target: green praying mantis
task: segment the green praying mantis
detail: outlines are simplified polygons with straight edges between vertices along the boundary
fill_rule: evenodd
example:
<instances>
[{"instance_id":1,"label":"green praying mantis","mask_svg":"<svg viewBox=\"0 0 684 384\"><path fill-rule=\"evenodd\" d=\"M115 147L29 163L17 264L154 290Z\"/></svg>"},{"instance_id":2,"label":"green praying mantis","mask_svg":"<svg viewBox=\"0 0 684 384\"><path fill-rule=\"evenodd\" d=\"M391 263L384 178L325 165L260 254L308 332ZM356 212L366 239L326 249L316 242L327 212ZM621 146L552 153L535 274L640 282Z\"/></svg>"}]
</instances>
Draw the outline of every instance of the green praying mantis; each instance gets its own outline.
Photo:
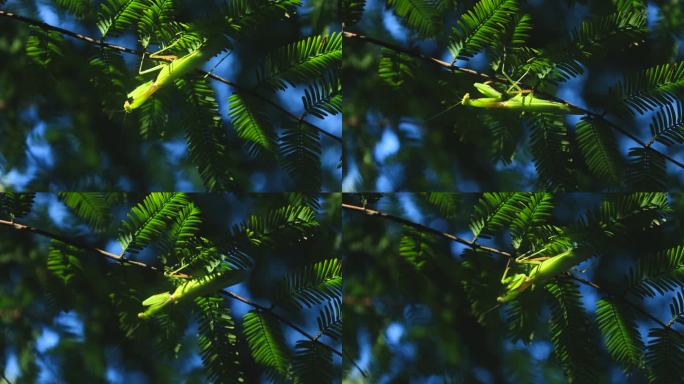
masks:
<instances>
[{"instance_id":1,"label":"green praying mantis","mask_svg":"<svg viewBox=\"0 0 684 384\"><path fill-rule=\"evenodd\" d=\"M518 273L507 277L510 265L510 261L505 270L501 282L505 285L506 289L502 296L497 297L497 302L502 303L507 303L515 299L530 287L542 285L563 273L567 272L573 267L581 262L584 259L576 253L574 248L571 247L553 256L533 257L546 250L546 248L527 256L517 258L515 262L519 263L534 264L534 267L526 274Z\"/></svg>"},{"instance_id":2,"label":"green praying mantis","mask_svg":"<svg viewBox=\"0 0 684 384\"><path fill-rule=\"evenodd\" d=\"M144 53L140 65L139 74L145 74L157 71L159 72L155 80L148 81L140 85L128 94L124 106L125 113L129 113L143 105L153 94L163 87L190 72L200 67L208 60L221 50L215 46L206 44L206 41L200 46L182 57L178 57L174 55L162 55L161 53L170 49L178 43L182 39L178 39L166 47L149 55L150 59L163 60L168 61L143 71L142 66L144 58Z\"/></svg>"},{"instance_id":3,"label":"green praying mantis","mask_svg":"<svg viewBox=\"0 0 684 384\"><path fill-rule=\"evenodd\" d=\"M523 90L515 82L506 92L501 92L492 87L489 81L484 83L474 83L474 87L485 97L479 98L471 98L469 92L464 95L460 103L465 106L477 108L493 109L512 110L526 112L535 112L559 114L584 114L584 112L566 103L548 100L535 96L534 91L530 90Z\"/></svg>"},{"instance_id":4,"label":"green praying mantis","mask_svg":"<svg viewBox=\"0 0 684 384\"><path fill-rule=\"evenodd\" d=\"M173 293L169 292L165 292L153 295L142 302L143 307L147 307L145 311L138 314L138 318L145 320L151 318L169 305L192 301L195 298L213 293L219 290L239 283L245 280L248 275L246 271L237 269L228 269L218 272L211 273L201 277L188 280L179 285Z\"/></svg>"}]
</instances>

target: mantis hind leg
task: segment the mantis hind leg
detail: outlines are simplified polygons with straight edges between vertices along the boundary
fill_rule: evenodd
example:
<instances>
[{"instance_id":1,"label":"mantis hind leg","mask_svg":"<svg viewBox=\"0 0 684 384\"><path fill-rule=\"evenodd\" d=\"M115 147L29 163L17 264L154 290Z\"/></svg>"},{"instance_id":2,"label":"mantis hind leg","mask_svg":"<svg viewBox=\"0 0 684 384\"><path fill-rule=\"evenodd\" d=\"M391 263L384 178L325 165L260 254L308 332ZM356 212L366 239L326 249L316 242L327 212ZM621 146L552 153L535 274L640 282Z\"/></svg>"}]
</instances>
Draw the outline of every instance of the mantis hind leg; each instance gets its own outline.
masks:
<instances>
[{"instance_id":1,"label":"mantis hind leg","mask_svg":"<svg viewBox=\"0 0 684 384\"><path fill-rule=\"evenodd\" d=\"M170 49L180 41L180 37L167 46L155 52L149 54L150 59L158 59L170 61L176 60L178 57L175 55L160 55L161 53L166 51ZM140 64L139 70L139 74L144 74L156 71L164 67L168 63L161 64L144 70L142 69L145 55L144 52Z\"/></svg>"},{"instance_id":2,"label":"mantis hind leg","mask_svg":"<svg viewBox=\"0 0 684 384\"><path fill-rule=\"evenodd\" d=\"M517 81L513 81L506 73L502 71L502 73L507 80L512 84L510 88L507 90L507 94L514 90L519 93L525 93L518 84L526 77L530 70L530 68L529 67Z\"/></svg>"}]
</instances>

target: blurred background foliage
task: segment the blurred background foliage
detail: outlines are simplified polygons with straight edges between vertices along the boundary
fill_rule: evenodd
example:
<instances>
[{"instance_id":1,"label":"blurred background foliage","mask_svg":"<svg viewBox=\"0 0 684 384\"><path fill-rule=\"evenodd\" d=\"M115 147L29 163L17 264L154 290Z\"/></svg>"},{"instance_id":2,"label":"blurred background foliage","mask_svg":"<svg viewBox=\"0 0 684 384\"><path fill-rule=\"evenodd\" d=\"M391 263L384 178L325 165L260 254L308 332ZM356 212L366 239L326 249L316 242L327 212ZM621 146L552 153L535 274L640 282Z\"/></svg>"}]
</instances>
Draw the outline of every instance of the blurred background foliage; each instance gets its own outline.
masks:
<instances>
[{"instance_id":1,"label":"blurred background foliage","mask_svg":"<svg viewBox=\"0 0 684 384\"><path fill-rule=\"evenodd\" d=\"M155 193L150 195L82 193L40 194L0 194L0 382L23 383L146 383L183 382L250 383L285 382L307 383L340 382L341 357L322 345L341 351L341 311L342 279L339 259L340 229L340 195L308 196L294 194L222 195ZM198 276L229 266L250 271L248 280L226 289L263 307L259 310L223 293L196 298L193 303L180 303L148 320L138 320L137 313L144 311L141 302L150 295L168 291L183 281L163 275L183 273ZM160 269L156 271L131 264L124 265L83 248L95 247ZM14 227L12 223L30 226L76 242L76 247ZM275 313L318 340L314 343L270 313Z\"/></svg>"},{"instance_id":2,"label":"blurred background foliage","mask_svg":"<svg viewBox=\"0 0 684 384\"><path fill-rule=\"evenodd\" d=\"M135 191L164 190L192 191L218 190L245 191L338 191L340 182L341 91L339 79L342 52L335 7L322 0L222 0L201 2L181 0L58 0L52 1L14 0L0 2L0 9L94 38L93 44L7 17L0 17L0 123L0 189L17 191L112 190ZM181 56L189 52L188 47L207 38L224 49L201 68L234 83L240 89L193 72L158 92L141 107L126 115L122 108L128 92L157 74L137 75L141 57L98 46L97 41L152 52L181 38L183 42L165 53ZM147 58L144 69L154 64Z\"/></svg>"},{"instance_id":3,"label":"blurred background foliage","mask_svg":"<svg viewBox=\"0 0 684 384\"><path fill-rule=\"evenodd\" d=\"M395 193L383 195L345 195L343 208L344 254L344 349L371 373L365 380L347 364L344 383L672 383L684 381L684 221L684 196L680 194L594 194L494 193L489 194ZM498 251L510 253L517 258L534 250L544 250L540 256L552 256L569 244L586 260L569 270L574 278L562 273L545 285L525 290L517 299L498 307L496 298L506 290L501 280L508 258ZM497 249L491 251L450 240L432 231L442 232ZM531 271L521 264L512 268L520 274ZM418 228L396 218L419 224Z\"/></svg>"},{"instance_id":4,"label":"blurred background foliage","mask_svg":"<svg viewBox=\"0 0 684 384\"><path fill-rule=\"evenodd\" d=\"M683 168L653 153L654 149L684 164L682 111L684 76L684 4L678 0L652 1L628 0L478 0L348 0L345 30L487 74L505 81L503 73L524 85L595 112L590 116L565 116L470 109L457 105L466 93L479 96L472 83L487 80L448 69L363 39L346 36L343 74L346 102L344 107L345 153L343 190L348 192L393 191L510 191L547 189L573 191L680 190L684 184ZM643 141L645 149L613 128L621 129Z\"/></svg>"}]
</instances>

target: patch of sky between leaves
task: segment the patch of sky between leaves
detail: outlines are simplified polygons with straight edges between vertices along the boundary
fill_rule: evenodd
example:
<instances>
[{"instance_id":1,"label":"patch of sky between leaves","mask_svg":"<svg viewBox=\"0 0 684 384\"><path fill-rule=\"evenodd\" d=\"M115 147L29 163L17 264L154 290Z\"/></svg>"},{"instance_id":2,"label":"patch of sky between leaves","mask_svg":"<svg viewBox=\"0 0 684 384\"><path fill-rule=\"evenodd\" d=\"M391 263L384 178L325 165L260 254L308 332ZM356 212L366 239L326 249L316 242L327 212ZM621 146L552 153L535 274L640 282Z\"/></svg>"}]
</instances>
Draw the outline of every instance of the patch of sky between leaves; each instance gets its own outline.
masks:
<instances>
[{"instance_id":1,"label":"patch of sky between leaves","mask_svg":"<svg viewBox=\"0 0 684 384\"><path fill-rule=\"evenodd\" d=\"M19 363L16 352L12 351L7 355L4 366L4 376L12 382L18 378L21 371Z\"/></svg>"},{"instance_id":2,"label":"patch of sky between leaves","mask_svg":"<svg viewBox=\"0 0 684 384\"><path fill-rule=\"evenodd\" d=\"M400 148L400 144L398 138L394 132L387 126L383 131L379 142L375 145L374 152L374 157L377 162L382 163L390 156L398 152Z\"/></svg>"},{"instance_id":3,"label":"patch of sky between leaves","mask_svg":"<svg viewBox=\"0 0 684 384\"><path fill-rule=\"evenodd\" d=\"M349 193L358 191L356 187L359 180L361 176L358 168L355 162L350 159L348 159L344 169L344 173L342 181L342 192Z\"/></svg>"},{"instance_id":4,"label":"patch of sky between leaves","mask_svg":"<svg viewBox=\"0 0 684 384\"><path fill-rule=\"evenodd\" d=\"M24 191L29 182L32 180L38 170L37 161L42 160L52 160L52 153L44 144L45 124L38 119L37 110L33 105L22 111L23 118L35 122L34 127L29 135L27 135L26 141L27 151L29 155L26 169L22 171L15 169L10 169L6 174L0 174L0 184L10 186L17 191Z\"/></svg>"},{"instance_id":5,"label":"patch of sky between leaves","mask_svg":"<svg viewBox=\"0 0 684 384\"><path fill-rule=\"evenodd\" d=\"M383 25L393 38L402 42L406 42L408 35L408 30L402 25L397 17L389 10L385 9L383 12Z\"/></svg>"}]
</instances>

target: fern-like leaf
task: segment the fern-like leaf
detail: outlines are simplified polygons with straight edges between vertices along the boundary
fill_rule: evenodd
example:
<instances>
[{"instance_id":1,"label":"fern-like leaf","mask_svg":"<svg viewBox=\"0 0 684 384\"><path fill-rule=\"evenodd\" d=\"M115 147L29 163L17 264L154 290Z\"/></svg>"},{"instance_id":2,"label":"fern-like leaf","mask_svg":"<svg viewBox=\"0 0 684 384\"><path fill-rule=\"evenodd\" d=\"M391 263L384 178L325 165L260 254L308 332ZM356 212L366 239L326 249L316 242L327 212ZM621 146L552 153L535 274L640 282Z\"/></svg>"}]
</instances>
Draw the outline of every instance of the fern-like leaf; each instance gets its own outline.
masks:
<instances>
[{"instance_id":1,"label":"fern-like leaf","mask_svg":"<svg viewBox=\"0 0 684 384\"><path fill-rule=\"evenodd\" d=\"M399 88L404 85L407 81L411 81L416 75L416 64L414 59L407 54L386 49L383 49L378 65L378 75L385 83L394 88Z\"/></svg>"},{"instance_id":2,"label":"fern-like leaf","mask_svg":"<svg viewBox=\"0 0 684 384\"><path fill-rule=\"evenodd\" d=\"M342 58L342 33L333 33L328 35L317 35L308 37L279 49L267 56L265 65L258 73L260 84L272 89L284 90L289 85L293 86L303 83L307 83L314 79L319 79L331 72L337 72L341 66Z\"/></svg>"},{"instance_id":3,"label":"fern-like leaf","mask_svg":"<svg viewBox=\"0 0 684 384\"><path fill-rule=\"evenodd\" d=\"M138 25L138 34L143 47L147 47L150 41L155 35L156 31L160 30L165 24L170 23L173 19L172 17L175 11L173 0L149 0L148 5L141 16Z\"/></svg>"},{"instance_id":4,"label":"fern-like leaf","mask_svg":"<svg viewBox=\"0 0 684 384\"><path fill-rule=\"evenodd\" d=\"M168 113L166 112L162 97L154 97L144 103L140 108L139 120L140 124L139 130L142 137L147 139L148 138L159 137L163 135L168 119Z\"/></svg>"},{"instance_id":5,"label":"fern-like leaf","mask_svg":"<svg viewBox=\"0 0 684 384\"><path fill-rule=\"evenodd\" d=\"M336 115L342 112L342 86L341 82L337 76L330 76L316 81L307 88L302 99L305 112L309 115L322 119L329 115Z\"/></svg>"},{"instance_id":6,"label":"fern-like leaf","mask_svg":"<svg viewBox=\"0 0 684 384\"><path fill-rule=\"evenodd\" d=\"M513 160L519 142L523 135L522 125L518 116L506 113L482 113L477 116L489 130L491 137L491 141L490 150L494 161L500 161L504 164L509 165Z\"/></svg>"},{"instance_id":7,"label":"fern-like leaf","mask_svg":"<svg viewBox=\"0 0 684 384\"><path fill-rule=\"evenodd\" d=\"M50 245L50 249L47 258L47 270L60 279L65 285L69 285L76 276L85 272L81 262L80 258L84 256L84 252L80 249L55 240L53 240Z\"/></svg>"},{"instance_id":8,"label":"fern-like leaf","mask_svg":"<svg viewBox=\"0 0 684 384\"><path fill-rule=\"evenodd\" d=\"M316 212L307 206L302 206L288 205L269 212L265 215L253 215L244 223L237 227L233 231L233 236L237 238L243 238L253 245L259 246L265 243L271 243L277 240L280 235L284 235L293 236L290 240L306 236L309 232L318 227L319 223L316 219Z\"/></svg>"},{"instance_id":9,"label":"fern-like leaf","mask_svg":"<svg viewBox=\"0 0 684 384\"><path fill-rule=\"evenodd\" d=\"M122 31L129 27L138 21L140 17L144 14L146 7L146 0L106 0L100 4L100 10L98 13L98 19L97 26L101 33L103 38L111 33L117 33Z\"/></svg>"},{"instance_id":10,"label":"fern-like leaf","mask_svg":"<svg viewBox=\"0 0 684 384\"><path fill-rule=\"evenodd\" d=\"M631 190L653 191L666 189L667 176L665 158L651 148L634 147L629 150L628 155L630 158L626 174L626 180Z\"/></svg>"},{"instance_id":11,"label":"fern-like leaf","mask_svg":"<svg viewBox=\"0 0 684 384\"><path fill-rule=\"evenodd\" d=\"M436 241L433 235L415 229L411 227L404 227L401 239L399 245L399 255L418 270L420 271L426 263L429 263L434 257L434 248Z\"/></svg>"},{"instance_id":12,"label":"fern-like leaf","mask_svg":"<svg viewBox=\"0 0 684 384\"><path fill-rule=\"evenodd\" d=\"M590 326L590 322L582 304L582 298L576 285L569 279L559 281L547 284L546 288L555 299L552 305L550 324L550 332L555 354L561 365L569 381L573 383L594 383L598 372L596 352L598 348L592 344L593 336Z\"/></svg>"},{"instance_id":13,"label":"fern-like leaf","mask_svg":"<svg viewBox=\"0 0 684 384\"><path fill-rule=\"evenodd\" d=\"M442 28L441 16L438 8L433 0L387 0L387 6L391 8L397 16L404 20L407 25L424 37L430 37L434 36L440 32Z\"/></svg>"},{"instance_id":14,"label":"fern-like leaf","mask_svg":"<svg viewBox=\"0 0 684 384\"><path fill-rule=\"evenodd\" d=\"M612 131L609 127L597 120L591 120L585 118L578 122L576 128L576 133L578 145L588 167L591 172L601 180L605 180L612 184L619 184L621 179L620 155L614 135Z\"/></svg>"},{"instance_id":15,"label":"fern-like leaf","mask_svg":"<svg viewBox=\"0 0 684 384\"><path fill-rule=\"evenodd\" d=\"M470 227L475 240L481 235L491 235L507 226L513 221L519 208L518 202L522 199L522 194L514 193L485 193L480 199L475 207L470 223Z\"/></svg>"},{"instance_id":16,"label":"fern-like leaf","mask_svg":"<svg viewBox=\"0 0 684 384\"><path fill-rule=\"evenodd\" d=\"M226 148L227 136L224 126L218 113L218 105L215 99L213 91L205 79L197 79L193 80L179 79L176 84L184 94L187 101L193 108L189 109L190 113L185 116L186 136L190 157L197 167L206 187L210 190L224 191L236 189L236 181L226 165L229 161Z\"/></svg>"},{"instance_id":17,"label":"fern-like leaf","mask_svg":"<svg viewBox=\"0 0 684 384\"><path fill-rule=\"evenodd\" d=\"M272 127L266 116L257 106L260 101L246 94L236 93L230 96L228 101L229 107L229 115L238 136L243 139L251 143L250 149L253 153L257 153L261 148L272 152L275 147L275 135Z\"/></svg>"},{"instance_id":18,"label":"fern-like leaf","mask_svg":"<svg viewBox=\"0 0 684 384\"><path fill-rule=\"evenodd\" d=\"M427 203L436 208L440 215L447 219L455 218L461 208L462 196L458 194L445 192L428 192L420 194Z\"/></svg>"},{"instance_id":19,"label":"fern-like leaf","mask_svg":"<svg viewBox=\"0 0 684 384\"><path fill-rule=\"evenodd\" d=\"M123 221L121 225L122 231L119 240L122 246L123 252L136 252L148 245L154 240L158 238L168 229L170 221L174 219L184 207L189 204L187 196L181 193L158 193L150 193L143 201L132 208L128 215L128 219Z\"/></svg>"},{"instance_id":20,"label":"fern-like leaf","mask_svg":"<svg viewBox=\"0 0 684 384\"><path fill-rule=\"evenodd\" d=\"M346 26L351 26L355 24L362 18L364 10L366 4L366 0L340 0L338 3L338 16L341 22Z\"/></svg>"},{"instance_id":21,"label":"fern-like leaf","mask_svg":"<svg viewBox=\"0 0 684 384\"><path fill-rule=\"evenodd\" d=\"M342 338L342 322L341 297L338 297L328 302L319 312L317 319L317 323L320 335L325 335L333 339L338 340Z\"/></svg>"},{"instance_id":22,"label":"fern-like leaf","mask_svg":"<svg viewBox=\"0 0 684 384\"><path fill-rule=\"evenodd\" d=\"M642 297L652 297L676 290L684 285L684 246L680 245L648 256L642 257L634 268L630 268L629 279L629 292L633 293Z\"/></svg>"},{"instance_id":23,"label":"fern-like leaf","mask_svg":"<svg viewBox=\"0 0 684 384\"><path fill-rule=\"evenodd\" d=\"M613 195L606 199L597 210L587 213L587 224L592 227L608 236L614 236L628 227L637 228L633 223L640 225L642 229L653 226L660 225L666 221L670 209L667 195L663 193L653 192L646 192L642 193L636 193Z\"/></svg>"},{"instance_id":24,"label":"fern-like leaf","mask_svg":"<svg viewBox=\"0 0 684 384\"><path fill-rule=\"evenodd\" d=\"M332 352L317 342L309 340L300 340L296 342L295 351L295 355L293 361L293 370L296 377L295 383L300 384L308 384L329 383L333 382L338 375L336 373L332 363Z\"/></svg>"},{"instance_id":25,"label":"fern-like leaf","mask_svg":"<svg viewBox=\"0 0 684 384\"><path fill-rule=\"evenodd\" d=\"M279 139L279 149L282 160L282 166L294 181L298 189L307 192L314 192L319 191L321 187L322 173L320 160L321 150L320 136L318 132L314 130L310 127L300 123L294 123L287 125Z\"/></svg>"},{"instance_id":26,"label":"fern-like leaf","mask_svg":"<svg viewBox=\"0 0 684 384\"><path fill-rule=\"evenodd\" d=\"M279 290L276 299L277 302L285 306L299 308L311 307L333 299L342 295L342 286L341 263L336 259L327 259L305 267L299 271L289 274Z\"/></svg>"},{"instance_id":27,"label":"fern-like leaf","mask_svg":"<svg viewBox=\"0 0 684 384\"><path fill-rule=\"evenodd\" d=\"M92 8L93 2L89 0L54 0L54 3L59 7L75 15L80 18L92 12Z\"/></svg>"},{"instance_id":28,"label":"fern-like leaf","mask_svg":"<svg viewBox=\"0 0 684 384\"><path fill-rule=\"evenodd\" d=\"M603 337L607 349L615 361L619 363L628 371L640 368L641 366L642 352L644 347L635 319L632 309L615 302L610 301L604 298L598 301L596 311L596 319L598 327Z\"/></svg>"},{"instance_id":29,"label":"fern-like leaf","mask_svg":"<svg viewBox=\"0 0 684 384\"><path fill-rule=\"evenodd\" d=\"M684 89L684 62L680 62L655 66L625 78L622 82L611 88L609 92L611 103L610 108L617 113L638 113L642 114L648 111L664 107L672 102L673 95L675 95Z\"/></svg>"},{"instance_id":30,"label":"fern-like leaf","mask_svg":"<svg viewBox=\"0 0 684 384\"><path fill-rule=\"evenodd\" d=\"M47 30L31 26L31 34L27 40L26 45L26 54L36 63L41 66L48 68L48 65L54 60L63 56L63 45L64 39L59 32Z\"/></svg>"},{"instance_id":31,"label":"fern-like leaf","mask_svg":"<svg viewBox=\"0 0 684 384\"><path fill-rule=\"evenodd\" d=\"M650 142L659 142L668 146L675 144L684 144L684 106L681 100L677 100L674 104L668 104L659 111L653 118L650 126L652 137Z\"/></svg>"},{"instance_id":32,"label":"fern-like leaf","mask_svg":"<svg viewBox=\"0 0 684 384\"><path fill-rule=\"evenodd\" d=\"M253 310L243 316L243 327L245 337L250 348L251 354L255 361L271 369L281 377L287 378L290 364L290 359L282 332L281 326L277 321L267 314Z\"/></svg>"},{"instance_id":33,"label":"fern-like leaf","mask_svg":"<svg viewBox=\"0 0 684 384\"><path fill-rule=\"evenodd\" d=\"M649 383L655 384L660 383L680 383L684 381L684 336L669 329L659 328L654 328L649 333L650 340L646 354L646 362L649 369Z\"/></svg>"},{"instance_id":34,"label":"fern-like leaf","mask_svg":"<svg viewBox=\"0 0 684 384\"><path fill-rule=\"evenodd\" d=\"M190 246L192 239L196 236L202 221L200 216L202 212L192 203L187 203L175 216L169 230L168 235L162 240L162 250L165 252L178 252Z\"/></svg>"},{"instance_id":35,"label":"fern-like leaf","mask_svg":"<svg viewBox=\"0 0 684 384\"><path fill-rule=\"evenodd\" d=\"M672 324L677 323L684 325L684 288L676 293L675 297L673 297L670 305L670 309L672 317L668 324Z\"/></svg>"},{"instance_id":36,"label":"fern-like leaf","mask_svg":"<svg viewBox=\"0 0 684 384\"><path fill-rule=\"evenodd\" d=\"M451 43L449 47L453 56L462 59L469 59L481 50L500 46L500 37L504 34L511 19L518 13L519 9L517 0L480 0L473 9L463 14L457 22L457 27L452 30Z\"/></svg>"},{"instance_id":37,"label":"fern-like leaf","mask_svg":"<svg viewBox=\"0 0 684 384\"><path fill-rule=\"evenodd\" d=\"M274 0L253 2L251 1L238 0L227 2L225 9L226 16L225 19L230 29L227 32L235 38L240 38L253 31L263 26L267 23L272 23L278 20L285 20L290 18L296 11L297 7L301 6L301 0Z\"/></svg>"},{"instance_id":38,"label":"fern-like leaf","mask_svg":"<svg viewBox=\"0 0 684 384\"><path fill-rule=\"evenodd\" d=\"M106 228L111 218L111 209L114 204L119 201L122 196L121 194L115 194L91 192L69 192L65 193L60 193L59 196L65 205L77 216L85 221L93 228L97 230L102 230Z\"/></svg>"},{"instance_id":39,"label":"fern-like leaf","mask_svg":"<svg viewBox=\"0 0 684 384\"><path fill-rule=\"evenodd\" d=\"M4 193L0 193L0 214L9 216L11 220L28 215L32 210L36 194L30 193L2 192Z\"/></svg>"},{"instance_id":40,"label":"fern-like leaf","mask_svg":"<svg viewBox=\"0 0 684 384\"><path fill-rule=\"evenodd\" d=\"M535 193L531 194L524 194L519 202L520 206L515 214L514 218L510 224L510 228L512 240L512 244L514 248L518 249L526 238L534 229L543 225L550 219L552 211L554 207L552 195L547 193Z\"/></svg>"},{"instance_id":41,"label":"fern-like leaf","mask_svg":"<svg viewBox=\"0 0 684 384\"><path fill-rule=\"evenodd\" d=\"M209 381L213 383L243 383L245 379L239 353L237 331L229 308L221 299L214 297L197 297L195 301L199 308L198 314L199 320L199 337L198 342L202 359Z\"/></svg>"},{"instance_id":42,"label":"fern-like leaf","mask_svg":"<svg viewBox=\"0 0 684 384\"><path fill-rule=\"evenodd\" d=\"M566 126L561 118L547 114L537 114L530 120L531 136L531 150L533 155L536 168L541 182L545 184L548 188L555 190L572 190L576 189L576 184L572 175L569 170L572 169L572 164L573 160L570 151L570 143Z\"/></svg>"}]
</instances>

